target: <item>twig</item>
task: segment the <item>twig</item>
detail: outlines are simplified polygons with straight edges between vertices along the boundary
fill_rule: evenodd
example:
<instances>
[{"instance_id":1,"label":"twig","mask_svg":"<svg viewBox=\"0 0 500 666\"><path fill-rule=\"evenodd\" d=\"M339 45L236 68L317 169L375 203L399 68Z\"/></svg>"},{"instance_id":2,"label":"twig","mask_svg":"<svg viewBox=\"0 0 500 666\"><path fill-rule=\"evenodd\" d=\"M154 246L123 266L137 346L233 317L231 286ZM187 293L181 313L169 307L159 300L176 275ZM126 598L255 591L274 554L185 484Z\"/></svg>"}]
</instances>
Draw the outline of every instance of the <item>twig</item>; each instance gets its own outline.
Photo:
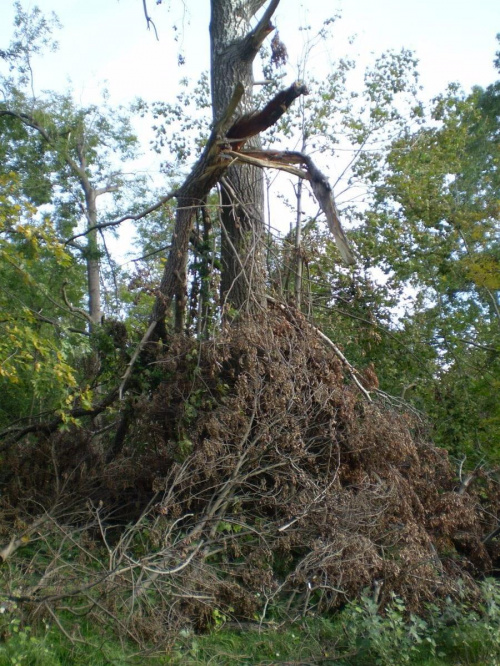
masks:
<instances>
[{"instance_id":1,"label":"twig","mask_svg":"<svg viewBox=\"0 0 500 666\"><path fill-rule=\"evenodd\" d=\"M144 13L147 23L147 29L150 30L150 26L152 26L154 30L157 41L159 41L159 39L157 31L155 24L151 18L148 13L146 0L143 0L143 7Z\"/></svg>"},{"instance_id":2,"label":"twig","mask_svg":"<svg viewBox=\"0 0 500 666\"><path fill-rule=\"evenodd\" d=\"M318 328L306 320L304 319L308 326L320 337L323 342L329 346L347 369L353 380L368 402L373 402L369 392L365 389L358 378L358 372L345 357L337 346ZM267 300L286 312L288 307L279 302L271 296L267 296Z\"/></svg>"},{"instance_id":3,"label":"twig","mask_svg":"<svg viewBox=\"0 0 500 666\"><path fill-rule=\"evenodd\" d=\"M128 365L125 373L122 378L122 381L120 385L118 390L118 394L119 400L123 400L123 394L131 374L134 365L138 357L145 345L148 341L153 333L158 322L156 319L153 319L150 324L143 337L137 346Z\"/></svg>"},{"instance_id":4,"label":"twig","mask_svg":"<svg viewBox=\"0 0 500 666\"><path fill-rule=\"evenodd\" d=\"M77 238L85 236L95 230L101 230L110 227L118 226L119 225L126 221L137 221L162 207L167 202L175 197L177 190L173 190L163 197L156 203L150 206L139 213L135 214L128 214L117 220L109 222L103 223L88 227L85 231L76 234L65 241L65 245L71 244Z\"/></svg>"}]
</instances>

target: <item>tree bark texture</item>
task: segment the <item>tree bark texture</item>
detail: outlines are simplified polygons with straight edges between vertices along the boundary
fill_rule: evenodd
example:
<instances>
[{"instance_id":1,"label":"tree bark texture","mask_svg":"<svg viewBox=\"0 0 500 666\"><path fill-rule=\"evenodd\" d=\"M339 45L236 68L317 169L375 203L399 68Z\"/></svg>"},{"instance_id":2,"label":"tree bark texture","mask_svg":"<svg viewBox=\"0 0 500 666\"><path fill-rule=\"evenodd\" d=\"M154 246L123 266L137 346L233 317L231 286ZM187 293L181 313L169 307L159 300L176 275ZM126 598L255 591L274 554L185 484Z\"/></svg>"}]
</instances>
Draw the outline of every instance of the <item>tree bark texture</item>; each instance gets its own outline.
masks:
<instances>
[{"instance_id":1,"label":"tree bark texture","mask_svg":"<svg viewBox=\"0 0 500 666\"><path fill-rule=\"evenodd\" d=\"M221 217L222 230L221 249L222 268L221 283L222 302L235 309L257 309L265 305L264 200L264 186L262 170L249 165L235 165L228 168L221 191L222 204ZM232 93L237 83L243 84L244 93L237 111L240 116L253 113L253 61L263 41L273 29L270 20L280 1L273 0L268 5L262 18L253 30L250 24L256 12L266 4L264 0L212 0L210 29L211 45L211 79L213 116L216 123L227 108ZM255 136L247 142L250 147L260 148L259 136Z\"/></svg>"},{"instance_id":2,"label":"tree bark texture","mask_svg":"<svg viewBox=\"0 0 500 666\"><path fill-rule=\"evenodd\" d=\"M96 192L87 181L81 184L84 190L86 206L86 213L88 228L92 229L87 236L87 246L85 250L86 259L88 290L88 307L90 320L94 326L101 323L102 316L100 286L100 256L97 235L97 229L93 228L97 225L97 215Z\"/></svg>"}]
</instances>

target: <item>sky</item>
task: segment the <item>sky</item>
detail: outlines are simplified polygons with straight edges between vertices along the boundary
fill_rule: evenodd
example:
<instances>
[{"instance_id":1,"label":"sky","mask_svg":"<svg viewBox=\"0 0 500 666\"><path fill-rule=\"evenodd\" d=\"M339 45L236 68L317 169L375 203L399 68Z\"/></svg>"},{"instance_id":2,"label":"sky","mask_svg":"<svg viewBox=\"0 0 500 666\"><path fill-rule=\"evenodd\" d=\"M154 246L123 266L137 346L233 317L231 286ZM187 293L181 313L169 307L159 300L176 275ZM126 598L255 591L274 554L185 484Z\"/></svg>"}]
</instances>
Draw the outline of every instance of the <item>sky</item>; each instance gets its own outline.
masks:
<instances>
[{"instance_id":1,"label":"sky","mask_svg":"<svg viewBox=\"0 0 500 666\"><path fill-rule=\"evenodd\" d=\"M160 6L153 0L148 0L149 10L158 30L159 42L151 29L147 31L141 0L22 0L23 7L28 8L36 4L46 13L54 11L59 17L64 29L57 34L61 49L55 54L45 56L35 69L35 81L38 88L64 90L70 79L77 99L83 103L97 101L104 84L108 87L113 103L125 103L138 96L148 99L170 99L179 78L186 76L197 78L200 72L208 69L209 57L208 31L209 0L163 0ZM420 60L421 81L429 97L443 90L450 81L459 81L466 90L476 84L486 86L496 78L492 62L498 46L495 37L500 30L500 3L496 0L330 0L282 0L275 17L275 23L290 54L289 70L291 81L295 76L294 66L302 49L306 33L298 28L308 25L319 27L324 19L339 13L343 16L335 28L335 43L319 46L309 63L316 76L334 59L345 54L349 36L358 35L350 51L362 63L367 61L372 53L404 47L414 50ZM12 0L0 0L0 47L8 45L14 12ZM186 66L179 67L176 60L180 48L186 59Z\"/></svg>"}]
</instances>

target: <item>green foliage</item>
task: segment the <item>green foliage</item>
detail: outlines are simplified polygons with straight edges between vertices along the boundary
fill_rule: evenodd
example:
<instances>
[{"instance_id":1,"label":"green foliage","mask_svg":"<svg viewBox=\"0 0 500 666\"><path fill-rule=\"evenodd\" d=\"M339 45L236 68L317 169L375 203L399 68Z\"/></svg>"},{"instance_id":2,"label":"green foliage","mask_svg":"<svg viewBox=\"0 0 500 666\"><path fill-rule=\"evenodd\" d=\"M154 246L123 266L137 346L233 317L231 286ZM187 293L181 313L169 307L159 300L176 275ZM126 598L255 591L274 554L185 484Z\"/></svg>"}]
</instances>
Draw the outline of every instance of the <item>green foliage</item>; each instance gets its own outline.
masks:
<instances>
[{"instance_id":1,"label":"green foliage","mask_svg":"<svg viewBox=\"0 0 500 666\"><path fill-rule=\"evenodd\" d=\"M62 281L64 275L72 274L73 260L60 243L49 218L38 215L36 208L20 192L19 179L13 174L0 176L0 306L2 313L0 324L0 382L4 395L0 420L22 413L34 401L57 405L77 382L72 349L61 336L67 325L52 297L56 285Z\"/></svg>"},{"instance_id":2,"label":"green foliage","mask_svg":"<svg viewBox=\"0 0 500 666\"><path fill-rule=\"evenodd\" d=\"M4 315L0 322L4 334L0 343L0 383L9 386L0 417L2 424L19 417L33 416L45 409L73 407L75 399L88 401L88 386L97 380L108 381L121 372L126 356L124 344L118 350L107 333L88 335L88 277L93 269L94 282L101 287L100 310L122 317L134 307L133 298L124 282L124 277L109 255L105 236L94 231L65 243L68 238L92 225L105 224L128 210L133 213L145 206L145 196L141 178L124 172L124 163L136 156L137 140L131 128L130 115L123 109L111 108L106 92L100 105L78 106L71 93L60 94L45 92L35 97L33 83L35 59L48 49L58 47L52 33L58 25L56 18L48 19L36 8L26 12L20 3L15 3L16 13L13 41L2 55L9 72L0 72L0 84L3 94L0 110L0 248L2 263L0 271L1 301Z\"/></svg>"},{"instance_id":3,"label":"green foliage","mask_svg":"<svg viewBox=\"0 0 500 666\"><path fill-rule=\"evenodd\" d=\"M32 627L23 623L14 604L2 604L0 610L4 614L0 621L0 630L2 634L0 645L0 666L84 666L89 663L100 666L143 663L142 658L135 660L133 650L116 639L104 641L99 627L90 625L84 621L78 623L78 630L74 642L63 635L55 624L46 620ZM155 663L168 663L162 659Z\"/></svg>"},{"instance_id":4,"label":"green foliage","mask_svg":"<svg viewBox=\"0 0 500 666\"><path fill-rule=\"evenodd\" d=\"M465 94L454 85L434 100L427 116L417 97L416 59L410 51L383 54L365 73L363 92L353 94L347 85L355 63L344 57L323 81L308 80L312 95L301 100L264 139L269 146L286 145L299 133L302 150L313 150L332 162L341 143L347 141L353 158L335 183L344 200L370 194L361 209L345 202L344 213L358 226L351 233L363 265L348 273L337 268L337 251L316 219L305 222L300 252L304 263L304 308L359 369L373 365L384 390L407 399L434 419L436 442L471 460L500 460L500 334L499 157L498 153L500 96L499 83ZM34 96L32 59L50 45L53 26L36 8L26 13L17 2L16 32L11 46L0 54L10 70L1 80L4 95L0 108L0 388L2 394L1 425L47 410L64 411L75 404L90 407L97 384L116 384L130 358L128 336L141 338L156 292L170 238L175 209L166 206L137 226L143 259L127 283L111 261L104 277L109 288L104 307L118 316L128 316L127 326L111 319L89 335L80 311L85 307L85 269L91 259L101 263L107 249L94 232L84 244L77 237L66 247L62 241L93 221L106 223L127 210L138 211L146 197L140 179L129 178L115 162L133 159L137 145L129 114L110 107L105 95L101 105L77 106L71 94ZM208 636L197 636L186 626L169 656L158 658L158 663L226 663L327 658L344 655L343 664L466 663L499 663L500 597L497 584L486 582L481 606L450 600L445 609L432 605L426 618L416 617L397 595L382 609L366 594L332 620L307 618L295 624L244 633L224 629L231 613L212 608L209 623L218 630ZM116 639L113 623L103 628L84 623L84 631L71 642L51 624L31 625L14 606L1 619L0 664L122 663L129 648ZM162 171L175 179L203 147L208 131L208 78L203 75L193 93L186 82L174 103L136 104L135 113L154 115L154 149L170 151ZM220 240L216 214L207 213L195 226L188 284L192 290L186 332L201 339L209 337L220 322L218 291ZM180 468L197 449L189 429L231 391L229 385L217 381L211 398L193 386L200 372L198 346L185 355L185 381L193 385L184 394L172 456ZM291 294L296 257L291 234L283 251L269 257L270 281L277 294ZM164 366L154 363L143 369L139 360L136 367L144 371L133 386L141 399L166 378ZM129 545L132 557L147 557L154 549L156 535L144 528ZM88 188L114 197L95 219L88 214ZM233 536L243 527L220 519L213 532ZM136 450L149 447L149 430ZM61 615L58 619L67 628L74 618ZM279 617L278 609L270 609L270 617ZM294 200L285 203L296 214ZM268 100L272 86L263 93Z\"/></svg>"},{"instance_id":5,"label":"green foliage","mask_svg":"<svg viewBox=\"0 0 500 666\"><path fill-rule=\"evenodd\" d=\"M364 596L348 605L342 616L349 646L358 649L355 664L392 664L396 665L431 663L500 664L500 588L495 580L486 580L481 587L482 601L478 607L465 599L447 599L444 607L430 603L425 619L408 612L403 602L395 596L387 606L381 610L371 597Z\"/></svg>"},{"instance_id":6,"label":"green foliage","mask_svg":"<svg viewBox=\"0 0 500 666\"><path fill-rule=\"evenodd\" d=\"M236 663L275 663L320 660L324 663L363 666L403 666L407 664L418 666L443 666L460 664L474 666L500 664L499 631L500 595L497 583L487 580L483 586L483 603L478 612L465 603L448 603L445 608L431 606L425 619L411 614L397 597L380 613L377 605L368 596L349 604L346 609L331 619L310 617L299 621L260 625L256 622L229 629L225 626L228 619L217 614L214 631L206 635L196 635L190 627L182 629L177 640L167 654L150 656L147 661L153 665L190 663L194 666L210 663L232 666ZM142 657L134 658L130 648L109 637L105 642L100 629L85 622L80 623L79 642L72 644L56 630L53 624L46 622L34 628L23 625L13 605L0 621L5 643L0 644L0 664L39 664L43 666L57 666L65 664L104 664L141 663Z\"/></svg>"},{"instance_id":7,"label":"green foliage","mask_svg":"<svg viewBox=\"0 0 500 666\"><path fill-rule=\"evenodd\" d=\"M186 173L186 167L198 156L208 137L211 119L209 113L211 109L208 73L204 71L194 86L191 81L185 78L180 81L181 91L177 94L175 102L154 102L150 104L138 98L133 105L133 112L143 117L150 116L153 121L154 138L151 142L152 149L159 154L168 153L168 157L162 164L162 171L171 178L179 179L179 174Z\"/></svg>"},{"instance_id":8,"label":"green foliage","mask_svg":"<svg viewBox=\"0 0 500 666\"><path fill-rule=\"evenodd\" d=\"M388 286L414 294L413 301L399 325L416 340L415 354L427 360L425 369L414 368L407 382L419 384L416 393L436 424L436 441L458 455L465 453L476 461L484 456L496 461L500 447L500 414L498 404L491 399L500 380L500 320L499 299L500 281L499 210L500 182L498 178L498 117L494 111L498 93L493 86L486 90L476 89L466 96L454 85L433 101L428 126L416 131L409 129L391 144L382 169L382 154L371 160L374 204L358 237L358 244L370 267L380 269L389 276ZM364 161L365 176L370 172L369 161Z\"/></svg>"},{"instance_id":9,"label":"green foliage","mask_svg":"<svg viewBox=\"0 0 500 666\"><path fill-rule=\"evenodd\" d=\"M428 656L432 657L436 656L436 643L429 625L427 621L412 614L407 617L404 602L396 596L392 594L392 601L384 610L384 614L379 614L379 606L373 599L367 596L361 596L360 601L351 602L344 613L344 617L346 632L350 646L358 651L359 663L370 663L382 665L390 664L399 665L415 663L416 658L422 651L423 645Z\"/></svg>"}]
</instances>

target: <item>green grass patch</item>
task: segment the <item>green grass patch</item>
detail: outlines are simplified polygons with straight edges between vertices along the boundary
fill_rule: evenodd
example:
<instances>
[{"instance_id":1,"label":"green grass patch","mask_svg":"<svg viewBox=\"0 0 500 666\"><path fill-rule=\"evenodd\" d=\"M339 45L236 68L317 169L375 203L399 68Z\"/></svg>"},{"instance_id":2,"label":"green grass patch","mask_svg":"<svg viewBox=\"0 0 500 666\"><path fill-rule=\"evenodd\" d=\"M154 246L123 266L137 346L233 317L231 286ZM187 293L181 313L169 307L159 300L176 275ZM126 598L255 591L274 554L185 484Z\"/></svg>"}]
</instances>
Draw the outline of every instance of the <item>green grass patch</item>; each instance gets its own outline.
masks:
<instances>
[{"instance_id":1,"label":"green grass patch","mask_svg":"<svg viewBox=\"0 0 500 666\"><path fill-rule=\"evenodd\" d=\"M402 600L395 596L382 613L370 597L366 596L352 602L341 612L331 617L308 617L294 623L278 622L261 626L253 622L229 627L222 622L210 634L198 635L188 628L180 631L175 642L160 650L151 645L151 652L138 654L135 644L118 638L118 632L114 626L97 626L84 619L69 632L68 616L61 615L60 622L67 632L62 632L55 621L39 620L30 625L23 621L21 611L13 604L0 605L0 666L62 666L148 664L155 666L227 666L295 664L313 664L351 666L500 666L500 586L494 580L483 583L483 601L472 609L466 601L448 600L444 606L429 606L425 619L408 613Z\"/></svg>"}]
</instances>

